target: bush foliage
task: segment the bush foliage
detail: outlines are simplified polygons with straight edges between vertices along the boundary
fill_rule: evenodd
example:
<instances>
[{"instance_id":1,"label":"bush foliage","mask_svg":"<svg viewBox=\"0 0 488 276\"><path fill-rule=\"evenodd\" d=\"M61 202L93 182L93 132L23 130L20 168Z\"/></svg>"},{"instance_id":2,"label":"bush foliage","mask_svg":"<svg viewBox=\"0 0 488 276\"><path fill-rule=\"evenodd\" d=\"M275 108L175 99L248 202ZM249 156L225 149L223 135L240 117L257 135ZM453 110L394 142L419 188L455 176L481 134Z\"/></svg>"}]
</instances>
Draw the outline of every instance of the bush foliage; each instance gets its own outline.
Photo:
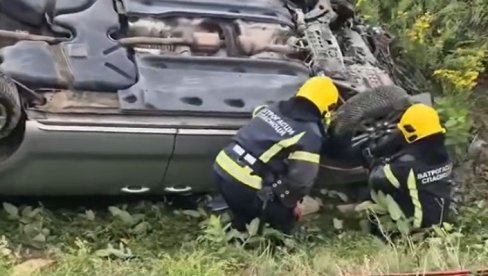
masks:
<instances>
[{"instance_id":1,"label":"bush foliage","mask_svg":"<svg viewBox=\"0 0 488 276\"><path fill-rule=\"evenodd\" d=\"M417 86L421 87L437 96L435 102L448 130L447 136L449 145L458 158L465 154L471 126L471 120L469 111L472 105L469 101L481 75L484 71L487 58L488 24L488 0L467 0L463 1L449 0L402 0L398 1L382 0L356 0L356 6L359 14L369 23L382 25L396 38L393 47L396 62L407 68L411 78L416 81ZM415 74L421 72L421 77Z\"/></svg>"}]
</instances>

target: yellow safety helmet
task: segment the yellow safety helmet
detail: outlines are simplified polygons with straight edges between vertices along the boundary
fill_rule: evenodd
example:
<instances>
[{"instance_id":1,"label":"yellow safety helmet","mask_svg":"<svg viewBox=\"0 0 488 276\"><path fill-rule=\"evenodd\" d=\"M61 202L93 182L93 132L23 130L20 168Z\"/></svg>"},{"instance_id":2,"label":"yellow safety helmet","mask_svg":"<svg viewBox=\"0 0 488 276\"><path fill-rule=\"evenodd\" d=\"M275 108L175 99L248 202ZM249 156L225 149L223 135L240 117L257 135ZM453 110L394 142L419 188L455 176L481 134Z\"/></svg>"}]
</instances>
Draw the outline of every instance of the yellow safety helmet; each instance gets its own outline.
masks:
<instances>
[{"instance_id":1,"label":"yellow safety helmet","mask_svg":"<svg viewBox=\"0 0 488 276\"><path fill-rule=\"evenodd\" d=\"M302 97L307 99L313 103L319 110L321 114L327 113L336 106L339 98L339 93L337 88L331 79L327 77L323 76L316 76L309 79L301 86L296 95L298 97Z\"/></svg>"},{"instance_id":2,"label":"yellow safety helmet","mask_svg":"<svg viewBox=\"0 0 488 276\"><path fill-rule=\"evenodd\" d=\"M412 143L419 140L431 135L439 133L445 133L446 131L441 125L440 119L438 114L436 110L432 107L421 103L417 103L409 107L402 116L397 126L402 133L405 139L408 143Z\"/></svg>"}]
</instances>

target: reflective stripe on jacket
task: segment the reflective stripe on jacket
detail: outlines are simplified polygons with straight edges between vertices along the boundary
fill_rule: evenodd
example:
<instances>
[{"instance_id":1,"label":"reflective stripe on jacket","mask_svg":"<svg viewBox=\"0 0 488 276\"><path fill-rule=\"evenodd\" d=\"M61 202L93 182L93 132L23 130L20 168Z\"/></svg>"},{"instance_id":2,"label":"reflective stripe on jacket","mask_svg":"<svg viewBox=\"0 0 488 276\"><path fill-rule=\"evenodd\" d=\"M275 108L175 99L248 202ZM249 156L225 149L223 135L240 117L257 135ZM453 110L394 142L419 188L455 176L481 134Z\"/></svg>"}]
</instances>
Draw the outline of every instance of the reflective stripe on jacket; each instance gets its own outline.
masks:
<instances>
[{"instance_id":1,"label":"reflective stripe on jacket","mask_svg":"<svg viewBox=\"0 0 488 276\"><path fill-rule=\"evenodd\" d=\"M283 102L267 106L257 107L250 123L239 130L232 142L218 154L214 168L221 176L230 178L258 190L268 181L265 177L269 173L280 176L294 185L294 192L301 194L307 194L313 184L318 173L318 168L320 160L320 152L323 138L318 125L319 121L297 116L291 118L283 113L280 108Z\"/></svg>"}]
</instances>

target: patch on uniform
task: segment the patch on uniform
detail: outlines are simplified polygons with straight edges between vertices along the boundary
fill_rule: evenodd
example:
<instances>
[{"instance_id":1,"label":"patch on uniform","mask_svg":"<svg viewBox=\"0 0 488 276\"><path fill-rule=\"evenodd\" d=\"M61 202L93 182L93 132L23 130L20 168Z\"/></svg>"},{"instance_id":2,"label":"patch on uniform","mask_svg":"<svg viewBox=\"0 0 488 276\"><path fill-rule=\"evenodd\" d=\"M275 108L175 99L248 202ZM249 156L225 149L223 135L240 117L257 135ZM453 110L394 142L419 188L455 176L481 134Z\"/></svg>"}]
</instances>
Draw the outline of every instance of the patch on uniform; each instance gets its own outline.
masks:
<instances>
[{"instance_id":1,"label":"patch on uniform","mask_svg":"<svg viewBox=\"0 0 488 276\"><path fill-rule=\"evenodd\" d=\"M263 110L259 112L256 116L256 117L261 119L265 122L271 127L272 127L275 132L281 136L290 135L294 135L296 131L284 120L277 114L271 110L269 109L263 109Z\"/></svg>"},{"instance_id":2,"label":"patch on uniform","mask_svg":"<svg viewBox=\"0 0 488 276\"><path fill-rule=\"evenodd\" d=\"M423 184L427 184L441 180L450 177L452 170L452 164L449 164L438 168L423 172L417 173L417 177L418 183Z\"/></svg>"}]
</instances>

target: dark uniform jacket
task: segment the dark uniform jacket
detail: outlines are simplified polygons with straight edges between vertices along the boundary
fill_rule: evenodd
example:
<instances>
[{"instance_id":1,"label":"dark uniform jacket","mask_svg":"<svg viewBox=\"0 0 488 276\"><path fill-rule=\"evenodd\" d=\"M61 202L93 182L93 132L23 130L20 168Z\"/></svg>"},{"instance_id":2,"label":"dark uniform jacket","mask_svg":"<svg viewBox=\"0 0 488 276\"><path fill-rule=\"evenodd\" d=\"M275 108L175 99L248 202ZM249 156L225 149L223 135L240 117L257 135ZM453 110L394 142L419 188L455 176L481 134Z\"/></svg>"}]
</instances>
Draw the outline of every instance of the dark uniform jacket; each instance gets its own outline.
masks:
<instances>
[{"instance_id":1,"label":"dark uniform jacket","mask_svg":"<svg viewBox=\"0 0 488 276\"><path fill-rule=\"evenodd\" d=\"M413 218L413 226L417 228L422 227L428 227L443 222L448 212L451 201L452 163L445 147L443 135L435 135L408 146L400 155L386 162L378 164L372 168L369 180L371 188L375 191L381 191L392 196L402 209L405 214L408 218Z\"/></svg>"},{"instance_id":2,"label":"dark uniform jacket","mask_svg":"<svg viewBox=\"0 0 488 276\"><path fill-rule=\"evenodd\" d=\"M233 138L233 142L226 147L218 154L214 168L219 175L231 181L237 181L258 190L265 186L271 186L278 197L286 206L293 206L301 198L308 193L313 185L319 169L320 153L324 135L323 127L320 114L315 106L306 100L297 98L292 99L256 109L249 124L239 130Z\"/></svg>"}]
</instances>

